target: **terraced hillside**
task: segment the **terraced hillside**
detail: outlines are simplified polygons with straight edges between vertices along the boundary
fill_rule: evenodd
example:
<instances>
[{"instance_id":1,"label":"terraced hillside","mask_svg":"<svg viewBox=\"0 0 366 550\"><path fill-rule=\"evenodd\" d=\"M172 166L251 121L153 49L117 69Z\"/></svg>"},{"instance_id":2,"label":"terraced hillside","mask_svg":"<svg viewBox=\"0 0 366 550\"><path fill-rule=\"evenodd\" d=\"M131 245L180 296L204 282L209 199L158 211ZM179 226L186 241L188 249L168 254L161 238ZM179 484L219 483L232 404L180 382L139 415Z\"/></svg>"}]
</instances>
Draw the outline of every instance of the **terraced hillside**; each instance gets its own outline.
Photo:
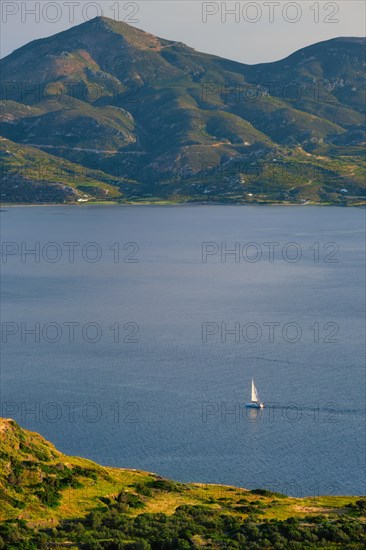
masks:
<instances>
[{"instance_id":1,"label":"terraced hillside","mask_svg":"<svg viewBox=\"0 0 366 550\"><path fill-rule=\"evenodd\" d=\"M3 202L72 202L97 199L129 202L150 201L266 202L362 204L364 200L365 158L365 40L360 38L338 38L307 47L278 62L250 66L199 52L181 43L159 38L129 25L102 16L53 36L32 42L14 52L0 62L3 82L1 94L1 127L0 156L4 181L2 196Z\"/></svg>"}]
</instances>

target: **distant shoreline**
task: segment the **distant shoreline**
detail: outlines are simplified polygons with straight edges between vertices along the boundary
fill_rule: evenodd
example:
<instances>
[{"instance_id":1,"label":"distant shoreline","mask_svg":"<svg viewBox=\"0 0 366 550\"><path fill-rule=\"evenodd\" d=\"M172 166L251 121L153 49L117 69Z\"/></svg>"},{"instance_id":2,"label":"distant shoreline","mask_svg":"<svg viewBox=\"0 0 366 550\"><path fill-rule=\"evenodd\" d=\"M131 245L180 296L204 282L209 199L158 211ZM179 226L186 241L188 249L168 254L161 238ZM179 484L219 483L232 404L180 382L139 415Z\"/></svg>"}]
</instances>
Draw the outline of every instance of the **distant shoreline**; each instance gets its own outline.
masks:
<instances>
[{"instance_id":1,"label":"distant shoreline","mask_svg":"<svg viewBox=\"0 0 366 550\"><path fill-rule=\"evenodd\" d=\"M95 202L73 203L34 203L30 204L26 203L0 203L0 209L19 207L75 207L96 206L130 207L137 206L150 206L154 207L163 206L181 207L204 206L230 206L245 207L249 206L262 207L264 206L269 207L285 206L286 207L307 207L311 206L322 207L359 208L366 208L366 201L360 203L343 205L331 203L318 203L314 202L300 203L276 202L260 203L256 202L250 203L204 202L172 202L168 201L146 202L127 202L123 203L110 201L112 202Z\"/></svg>"}]
</instances>

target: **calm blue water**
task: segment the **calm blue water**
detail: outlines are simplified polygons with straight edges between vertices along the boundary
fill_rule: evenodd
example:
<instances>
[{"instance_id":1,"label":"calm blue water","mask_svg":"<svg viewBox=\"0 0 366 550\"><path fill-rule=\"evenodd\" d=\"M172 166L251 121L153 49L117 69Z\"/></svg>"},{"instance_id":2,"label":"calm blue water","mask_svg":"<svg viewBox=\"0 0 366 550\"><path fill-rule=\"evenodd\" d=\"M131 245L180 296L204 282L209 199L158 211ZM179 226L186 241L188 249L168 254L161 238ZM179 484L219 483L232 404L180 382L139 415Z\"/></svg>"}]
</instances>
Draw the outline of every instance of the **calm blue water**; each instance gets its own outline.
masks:
<instances>
[{"instance_id":1,"label":"calm blue water","mask_svg":"<svg viewBox=\"0 0 366 550\"><path fill-rule=\"evenodd\" d=\"M9 208L1 212L3 248L2 279L2 416L12 416L25 427L39 431L65 453L81 455L107 465L144 469L180 480L234 484L250 488L267 487L293 494L364 494L365 421L364 308L364 210L339 208L202 206L182 207L86 207L59 207ZM244 408L253 376L267 408L259 415ZM202 262L202 242L214 243L203 249L212 253ZM240 256L219 254L236 247ZM270 262L268 243L277 243ZM39 257L24 252L38 247Z\"/></svg>"}]
</instances>

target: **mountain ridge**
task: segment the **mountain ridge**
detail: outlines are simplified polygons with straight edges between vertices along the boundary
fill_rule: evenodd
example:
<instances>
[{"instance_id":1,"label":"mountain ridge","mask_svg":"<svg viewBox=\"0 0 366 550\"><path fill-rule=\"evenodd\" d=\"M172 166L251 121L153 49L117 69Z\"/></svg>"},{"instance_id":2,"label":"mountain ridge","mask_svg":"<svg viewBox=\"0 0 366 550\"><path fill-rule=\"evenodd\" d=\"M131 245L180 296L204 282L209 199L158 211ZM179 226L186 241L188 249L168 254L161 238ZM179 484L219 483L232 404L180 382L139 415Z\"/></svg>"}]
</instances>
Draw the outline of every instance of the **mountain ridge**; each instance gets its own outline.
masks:
<instances>
[{"instance_id":1,"label":"mountain ridge","mask_svg":"<svg viewBox=\"0 0 366 550\"><path fill-rule=\"evenodd\" d=\"M58 37L70 32L70 30L75 29L86 28L96 24L99 25L103 23L107 28L112 29L111 24L119 25L123 28L128 29L132 29L142 34L154 37L171 44L178 43L174 40L156 36L133 25L104 16L97 16L94 18L59 32L53 35L33 40L17 48L0 60L4 60L26 48L37 43ZM276 60L267 62L249 63L233 60L215 55L218 59L224 59L242 65L246 65L250 67L266 64L271 64L286 60L288 58L298 52L303 51L314 46L335 42L349 42L364 45L366 40L366 36L342 36L344 35L318 41L295 50ZM184 43L178 42L184 46L195 52L199 51ZM211 56L212 54L202 52L198 53Z\"/></svg>"},{"instance_id":2,"label":"mountain ridge","mask_svg":"<svg viewBox=\"0 0 366 550\"><path fill-rule=\"evenodd\" d=\"M40 185L47 189L47 201L52 201L53 189L58 188L57 203L65 187L64 202L71 202L114 199L124 202L154 201L185 202L269 202L351 204L362 204L364 200L363 174L365 165L363 156L365 111L364 40L356 37L340 37L308 46L279 61L249 65L198 52L182 43L160 38L122 22L99 17L52 36L31 42L0 61L4 82L1 95L1 132L5 140L0 141L3 181L2 198L4 202L36 202ZM55 157L78 166L77 171L100 171L103 182L90 186L87 177L84 184L65 181L64 175L55 180ZM23 157L37 157L36 153L27 151L29 146L52 156L46 164L54 166L49 175L40 179L35 177L34 161L25 162ZM21 151L18 156L12 152L18 145Z\"/></svg>"}]
</instances>

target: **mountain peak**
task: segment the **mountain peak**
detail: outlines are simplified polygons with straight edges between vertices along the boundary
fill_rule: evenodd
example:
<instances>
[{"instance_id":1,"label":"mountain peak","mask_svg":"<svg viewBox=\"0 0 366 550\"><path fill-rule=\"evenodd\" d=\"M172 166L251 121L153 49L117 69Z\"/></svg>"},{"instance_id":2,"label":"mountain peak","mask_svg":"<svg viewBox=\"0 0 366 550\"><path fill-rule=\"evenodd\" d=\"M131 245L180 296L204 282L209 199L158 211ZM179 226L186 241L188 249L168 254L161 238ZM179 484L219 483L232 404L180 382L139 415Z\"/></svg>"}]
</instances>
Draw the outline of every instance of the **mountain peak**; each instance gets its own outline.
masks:
<instances>
[{"instance_id":1,"label":"mountain peak","mask_svg":"<svg viewBox=\"0 0 366 550\"><path fill-rule=\"evenodd\" d=\"M127 23L103 16L98 16L72 29L79 29L79 33L82 28L88 33L89 33L91 29L95 29L120 36L125 42L137 49L149 49L158 50L162 47L174 43L174 42L156 36Z\"/></svg>"},{"instance_id":2,"label":"mountain peak","mask_svg":"<svg viewBox=\"0 0 366 550\"><path fill-rule=\"evenodd\" d=\"M104 16L98 16L84 22L77 26L78 28L82 27L88 29L91 27L95 27L103 29L108 29L106 30L115 29L117 25L120 30L124 30L128 31L128 29L134 29L138 32L140 30L130 25L124 22L115 20L111 18ZM141 29L140 32L145 33Z\"/></svg>"},{"instance_id":3,"label":"mountain peak","mask_svg":"<svg viewBox=\"0 0 366 550\"><path fill-rule=\"evenodd\" d=\"M248 202L258 200L299 202L356 203L364 193L362 172L364 135L364 50L361 39L342 37L309 46L280 61L250 66L196 51L178 42L162 39L128 24L105 17L98 17L51 37L35 41L16 51L1 62L3 81L13 85L4 89L2 108L2 134L9 141L0 143L0 154L8 172L4 195L8 202L21 201L59 200L60 195L68 202L93 198L120 197L122 201L138 197L181 198L192 197L213 201L221 199ZM35 178L36 170L31 168L26 172L33 185L26 185L14 169L14 155L20 167L47 162L52 166L52 175L47 174L47 180ZM230 162L245 166L259 163L260 172L222 177L222 168ZM71 170L76 174L71 185L67 175ZM91 180L79 177L86 168ZM58 176L61 162L63 167L62 177ZM27 93L40 88L41 94Z\"/></svg>"}]
</instances>

